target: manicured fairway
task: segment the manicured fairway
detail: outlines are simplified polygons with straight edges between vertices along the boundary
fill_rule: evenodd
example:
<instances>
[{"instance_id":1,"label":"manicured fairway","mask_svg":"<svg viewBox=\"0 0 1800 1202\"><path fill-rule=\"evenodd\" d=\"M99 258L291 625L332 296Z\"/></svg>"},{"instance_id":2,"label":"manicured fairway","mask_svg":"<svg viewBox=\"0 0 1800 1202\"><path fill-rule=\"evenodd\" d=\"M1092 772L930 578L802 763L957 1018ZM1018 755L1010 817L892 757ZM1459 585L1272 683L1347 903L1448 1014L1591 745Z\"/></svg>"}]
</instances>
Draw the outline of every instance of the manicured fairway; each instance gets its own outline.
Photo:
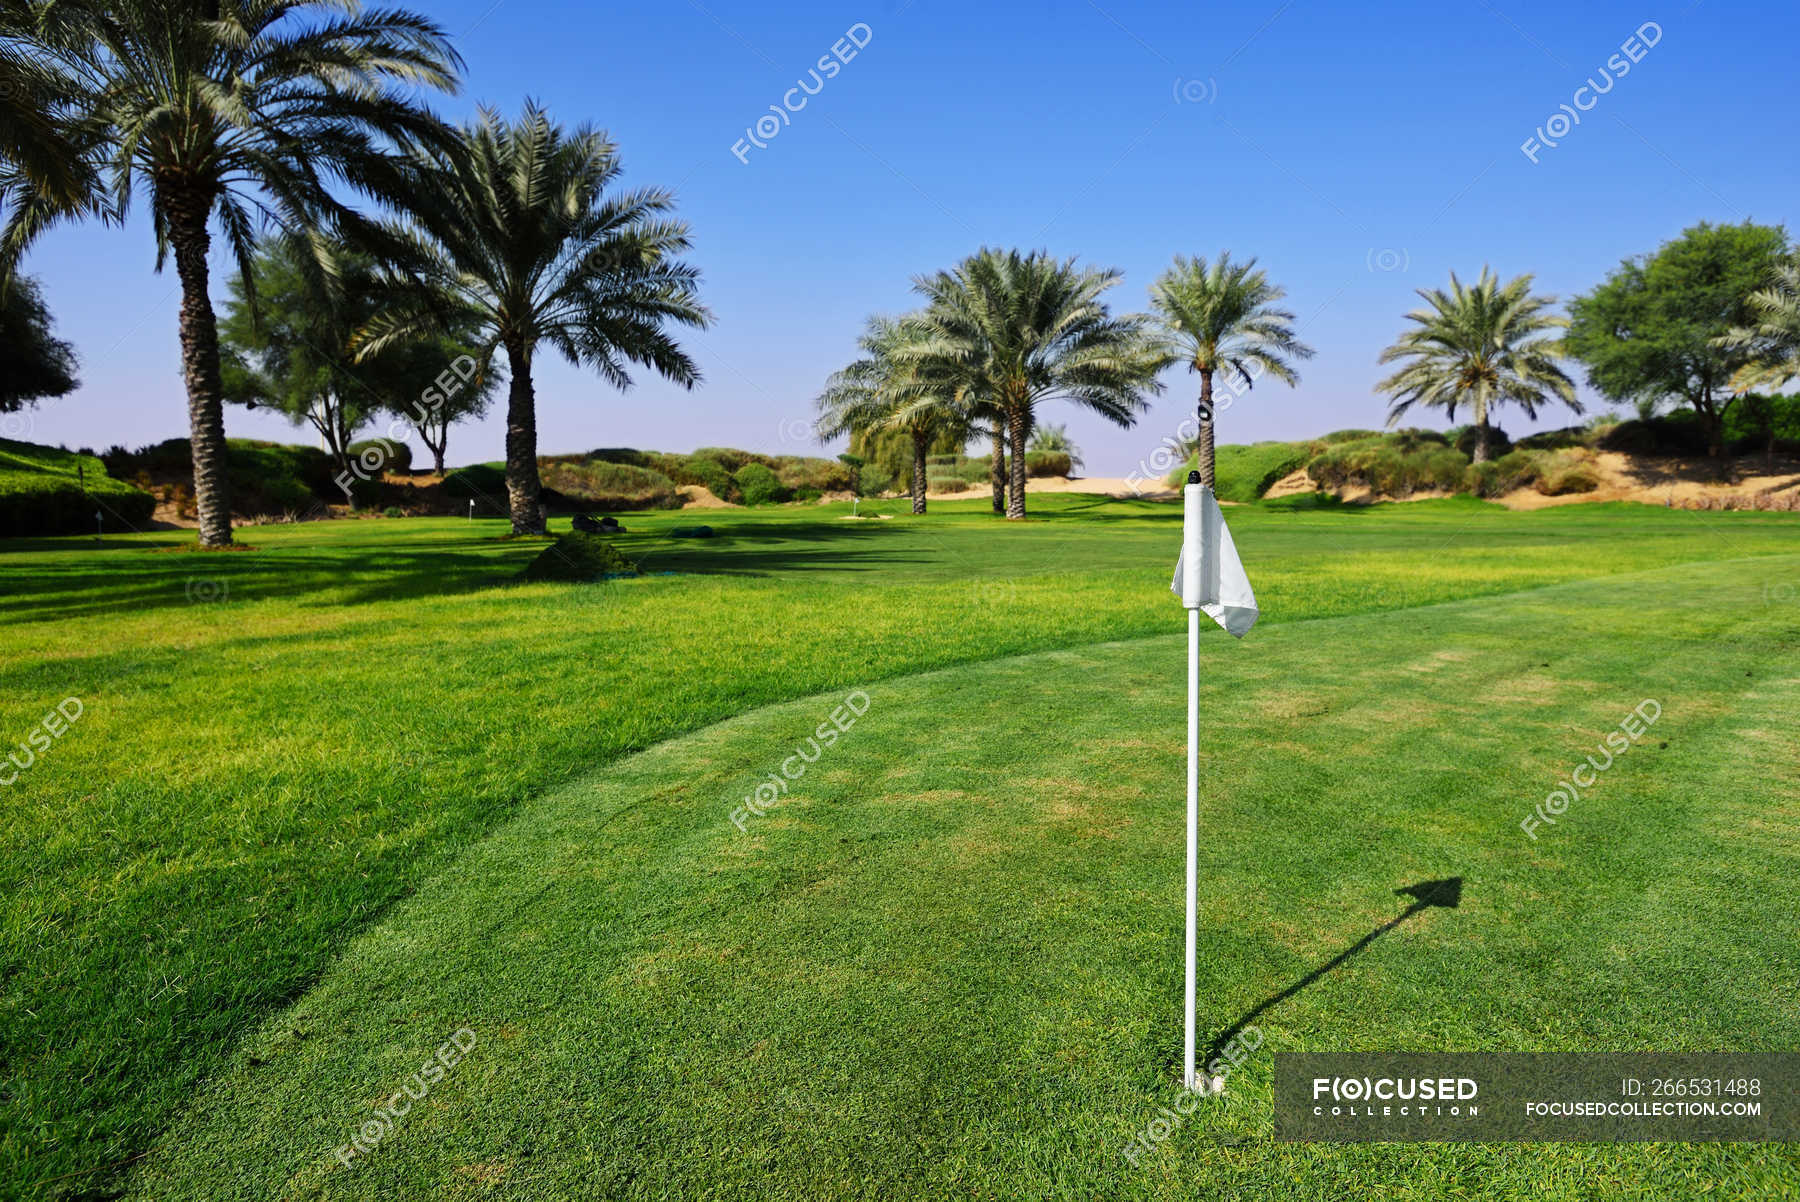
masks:
<instances>
[{"instance_id":1,"label":"manicured fairway","mask_svg":"<svg viewBox=\"0 0 1800 1202\"><path fill-rule=\"evenodd\" d=\"M1025 527L1002 527L969 502L917 519L844 523L838 509L627 518L649 577L586 588L508 583L538 545L491 540L495 527L451 521L345 523L248 531L257 553L207 557L85 545L1 544L0 732L15 742L62 697L81 696L84 716L0 800L0 940L0 1179L43 1195L130 1185L149 1196L360 1196L434 1186L523 1197L758 1184L773 1192L1072 1192L1138 1187L1184 1196L1213 1175L1274 1182L1302 1172L1320 1196L1371 1170L1396 1194L1497 1185L1543 1197L1595 1170L1624 1197L1662 1173L1744 1187L1793 1182L1794 1157L1778 1148L1344 1149L1268 1145L1266 1048L1228 1100L1136 1170L1117 1151L1168 1097L1178 1011L1180 664L1180 610L1166 590L1176 511L1067 497ZM1248 689L1242 709L1216 714L1207 976L1222 1026L1394 914L1393 888L1450 872L1469 878L1464 908L1421 916L1259 1021L1274 1048L1787 1047L1796 1042L1793 706L1800 520L1606 506L1517 515L1473 503L1362 510L1239 508L1230 516L1269 617L1245 645L1208 644L1215 683ZM1667 747L1626 759L1553 837L1527 842L1517 820L1643 693L1664 700ZM851 689L872 708L789 801L739 835L727 813ZM462 1025L478 1037L469 1057L353 1171L330 1151ZM725 537L696 543L658 533L700 519Z\"/></svg>"}]
</instances>

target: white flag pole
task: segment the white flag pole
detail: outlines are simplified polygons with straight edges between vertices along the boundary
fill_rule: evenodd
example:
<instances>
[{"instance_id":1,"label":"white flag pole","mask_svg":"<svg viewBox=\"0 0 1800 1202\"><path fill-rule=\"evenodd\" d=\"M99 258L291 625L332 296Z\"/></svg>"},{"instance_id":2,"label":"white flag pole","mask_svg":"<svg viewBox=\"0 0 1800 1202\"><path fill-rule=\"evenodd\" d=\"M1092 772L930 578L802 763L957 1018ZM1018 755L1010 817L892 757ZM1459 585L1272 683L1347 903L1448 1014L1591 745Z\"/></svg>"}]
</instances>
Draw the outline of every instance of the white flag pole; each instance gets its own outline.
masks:
<instances>
[{"instance_id":1,"label":"white flag pole","mask_svg":"<svg viewBox=\"0 0 1800 1202\"><path fill-rule=\"evenodd\" d=\"M1184 1087L1192 1091L1200 1088L1196 1068L1196 1002L1199 712L1199 644L1204 557L1200 544L1203 525L1203 488L1197 472L1190 472L1184 492L1184 571L1183 590L1188 619L1188 713L1187 814L1184 1003Z\"/></svg>"}]
</instances>

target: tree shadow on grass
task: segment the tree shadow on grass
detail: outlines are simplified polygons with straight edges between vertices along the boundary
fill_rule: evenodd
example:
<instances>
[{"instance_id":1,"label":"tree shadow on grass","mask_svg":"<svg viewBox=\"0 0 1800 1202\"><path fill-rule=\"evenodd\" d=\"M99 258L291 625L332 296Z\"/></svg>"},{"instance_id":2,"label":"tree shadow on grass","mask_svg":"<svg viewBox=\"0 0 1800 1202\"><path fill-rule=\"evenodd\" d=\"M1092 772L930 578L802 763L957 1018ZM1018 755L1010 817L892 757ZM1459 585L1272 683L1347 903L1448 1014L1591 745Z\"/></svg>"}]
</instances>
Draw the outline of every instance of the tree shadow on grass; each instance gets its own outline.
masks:
<instances>
[{"instance_id":1,"label":"tree shadow on grass","mask_svg":"<svg viewBox=\"0 0 1800 1202\"><path fill-rule=\"evenodd\" d=\"M0 625L203 605L228 606L235 600L284 599L324 607L447 596L510 586L549 540L503 541L480 535L332 545L276 543L256 551L211 554L167 552L186 540L99 544L77 539L9 540L0 550L49 552L43 559L13 558L0 572ZM675 538L655 529L620 536L618 548L650 575L662 573L771 577L789 573L874 571L927 561L916 545L876 544L881 531L855 523L802 522L764 527L720 525L713 539Z\"/></svg>"},{"instance_id":2,"label":"tree shadow on grass","mask_svg":"<svg viewBox=\"0 0 1800 1202\"><path fill-rule=\"evenodd\" d=\"M1334 957L1283 990L1263 1000L1218 1035L1196 1062L1202 1066L1214 1063L1234 1039L1266 1012L1297 994L1363 951L1379 937L1428 908L1457 908L1460 904L1463 882L1461 876L1428 881L1395 890L1395 894L1415 899L1400 914L1375 928Z\"/></svg>"}]
</instances>

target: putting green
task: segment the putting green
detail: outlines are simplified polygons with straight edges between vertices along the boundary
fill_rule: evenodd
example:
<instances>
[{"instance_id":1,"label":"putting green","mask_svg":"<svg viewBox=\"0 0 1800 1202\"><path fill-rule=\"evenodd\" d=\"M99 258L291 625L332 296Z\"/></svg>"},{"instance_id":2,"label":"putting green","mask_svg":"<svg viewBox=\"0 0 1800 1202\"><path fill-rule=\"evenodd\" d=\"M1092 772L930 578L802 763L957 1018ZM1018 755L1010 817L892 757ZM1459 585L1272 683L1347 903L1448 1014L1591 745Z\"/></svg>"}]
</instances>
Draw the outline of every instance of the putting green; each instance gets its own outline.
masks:
<instances>
[{"instance_id":1,"label":"putting green","mask_svg":"<svg viewBox=\"0 0 1800 1202\"><path fill-rule=\"evenodd\" d=\"M312 990L249 1039L137 1170L135 1193L152 1198L957 1195L1331 1198L1761 1196L1797 1188L1800 1149L1779 1145L1286 1145L1271 1141L1270 1054L1283 1050L1786 1049L1800 1048L1794 921L1800 902L1800 750L1792 736L1800 607L1769 603L1762 581L1800 569L1794 556L1677 568L1391 613L1292 623L1204 643L1201 1018L1210 1038L1398 914L1397 888L1453 874L1465 880L1460 908L1426 910L1254 1019L1264 1042L1216 1099L1135 1165L1121 1150L1178 1095L1182 874L1183 641L1178 635L1000 660L869 685L867 709L741 834L730 814L827 722L847 690L756 711L652 748L535 801L355 942ZM1655 727L1533 841L1519 822L1645 698L1663 707ZM414 1078L453 1036L467 1053Z\"/></svg>"}]
</instances>

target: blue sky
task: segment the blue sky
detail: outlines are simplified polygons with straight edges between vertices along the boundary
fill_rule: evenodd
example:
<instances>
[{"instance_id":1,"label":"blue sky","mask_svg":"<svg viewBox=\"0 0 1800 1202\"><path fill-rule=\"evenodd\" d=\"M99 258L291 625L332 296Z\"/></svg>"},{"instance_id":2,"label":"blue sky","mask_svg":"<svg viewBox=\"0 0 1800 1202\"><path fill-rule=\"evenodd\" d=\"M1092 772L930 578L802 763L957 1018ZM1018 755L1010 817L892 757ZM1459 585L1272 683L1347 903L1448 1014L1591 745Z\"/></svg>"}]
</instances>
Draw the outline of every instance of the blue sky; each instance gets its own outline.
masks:
<instances>
[{"instance_id":1,"label":"blue sky","mask_svg":"<svg viewBox=\"0 0 1800 1202\"><path fill-rule=\"evenodd\" d=\"M1383 421L1376 356L1399 330L1415 289L1481 270L1536 273L1540 288L1565 298L1698 220L1788 222L1799 187L1792 66L1800 9L1791 3L1561 4L1474 0L1360 6L1306 0L1213 7L1067 0L979 4L892 0L742 5L676 0L630 7L460 0L428 6L469 60L465 91L439 107L458 118L485 102L513 112L529 94L563 120L604 126L622 146L628 182L676 189L717 326L689 340L707 378L692 394L645 376L625 395L550 358L538 370L540 448L545 453L624 445L683 451L701 444L820 454L804 431L821 381L848 358L865 314L909 308L912 276L947 266L983 244L1040 248L1123 270L1114 305L1142 309L1148 284L1175 253L1255 255L1287 290L1304 338L1318 350L1296 390L1266 382L1223 417L1222 441L1301 436ZM142 444L186 433L173 273L154 274L151 229L141 216L122 230L70 226L46 238L27 262L83 359L83 389L31 412L29 439L72 445ZM1146 420L1126 431L1061 404L1045 416L1068 424L1093 474L1125 475L1191 410L1194 378L1174 371ZM859 22L867 43L762 149L731 147ZM1551 146L1521 149L1576 92L1649 21L1658 27L1630 44L1637 61ZM500 457L500 405L488 419L452 431L452 462ZM228 408L231 435L307 441L279 419ZM225 296L224 266L215 263L215 297Z\"/></svg>"}]
</instances>

